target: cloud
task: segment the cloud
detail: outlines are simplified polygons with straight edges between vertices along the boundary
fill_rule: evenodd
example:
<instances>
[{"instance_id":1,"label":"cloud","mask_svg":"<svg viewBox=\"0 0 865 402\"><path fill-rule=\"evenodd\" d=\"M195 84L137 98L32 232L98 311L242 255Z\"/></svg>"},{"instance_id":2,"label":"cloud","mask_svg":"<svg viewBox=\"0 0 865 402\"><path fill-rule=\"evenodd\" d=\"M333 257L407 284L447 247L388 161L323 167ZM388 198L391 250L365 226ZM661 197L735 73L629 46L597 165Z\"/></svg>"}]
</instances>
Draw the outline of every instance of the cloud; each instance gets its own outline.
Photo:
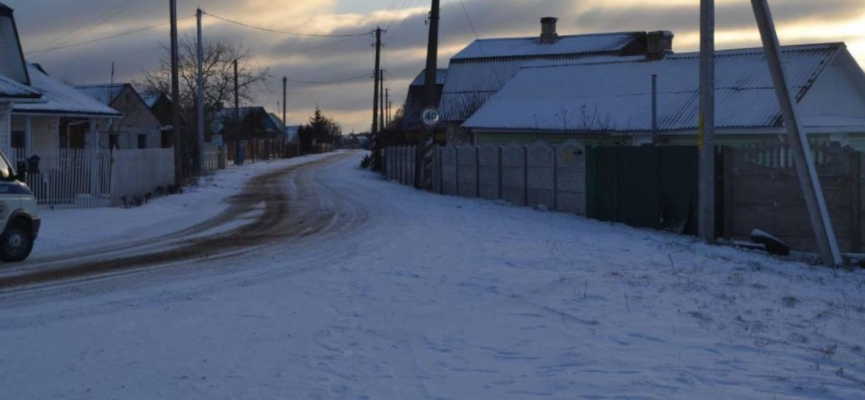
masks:
<instances>
[{"instance_id":1,"label":"cloud","mask_svg":"<svg viewBox=\"0 0 865 402\"><path fill-rule=\"evenodd\" d=\"M538 35L540 16L558 16L561 34L664 29L676 32L676 51L691 51L697 47L699 0L666 0L658 3L641 0L465 0L465 12L459 0L445 0L442 5L440 66L446 66L448 59L478 36L484 38ZM385 40L383 63L395 106L403 102L409 82L424 68L428 1L354 0L207 0L205 12L276 29L317 33L345 34L371 31L377 25L390 28ZM253 49L257 62L270 67L274 81L257 95L260 104L274 109L281 98L281 76L310 81L324 81L372 73L372 36L343 39L304 38L257 31L205 17L205 34L209 37L242 42ZM97 38L168 21L167 2L147 0L51 0L51 6L28 0L3 0L15 10L26 51ZM55 75L80 84L108 81L111 63L115 61L118 81L132 81L157 64L159 44L168 42L168 27L164 27L91 45L28 56L29 60L40 62ZM859 0L770 0L782 40L786 43L849 41L858 60L865 61L865 36L858 27L865 23L865 3ZM342 122L347 130L367 131L371 118L372 81L363 79L352 82L320 86L292 84L289 90L290 121L300 123L318 105ZM760 42L748 1L717 0L718 48L753 46ZM179 0L179 16L192 16L198 2ZM193 35L194 19L182 22L181 35ZM387 10L389 3L408 7Z\"/></svg>"}]
</instances>

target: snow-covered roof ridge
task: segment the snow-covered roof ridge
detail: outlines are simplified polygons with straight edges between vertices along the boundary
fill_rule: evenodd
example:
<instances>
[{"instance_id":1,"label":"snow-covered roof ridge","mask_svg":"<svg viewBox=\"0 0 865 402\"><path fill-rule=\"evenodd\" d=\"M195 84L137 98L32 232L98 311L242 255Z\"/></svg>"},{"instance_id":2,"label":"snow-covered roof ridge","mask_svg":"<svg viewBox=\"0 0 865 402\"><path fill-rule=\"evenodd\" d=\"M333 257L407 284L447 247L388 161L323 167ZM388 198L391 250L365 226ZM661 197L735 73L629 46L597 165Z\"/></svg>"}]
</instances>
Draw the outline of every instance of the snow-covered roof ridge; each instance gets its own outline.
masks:
<instances>
[{"instance_id":1,"label":"snow-covered roof ridge","mask_svg":"<svg viewBox=\"0 0 865 402\"><path fill-rule=\"evenodd\" d=\"M658 76L659 125L662 131L694 130L697 126L699 74L699 53L668 55L662 60L651 61L641 57L635 57L533 62L525 65L502 89L466 121L464 127L473 129L569 132L639 132L651 130L652 75ZM717 124L721 128L772 128L781 126L780 112L763 50L759 48L720 50L716 57ZM782 51L790 85L798 100L802 99L819 76L840 52L847 52L844 44L830 43L782 47Z\"/></svg>"},{"instance_id":2,"label":"snow-covered roof ridge","mask_svg":"<svg viewBox=\"0 0 865 402\"><path fill-rule=\"evenodd\" d=\"M476 40L453 57L452 61L475 59L518 57L528 57L549 55L614 52L620 51L637 39L644 38L647 32L613 32L611 33L597 33L560 36L558 40L552 44L541 43L537 37L502 38L480 39Z\"/></svg>"},{"instance_id":3,"label":"snow-covered roof ridge","mask_svg":"<svg viewBox=\"0 0 865 402\"><path fill-rule=\"evenodd\" d=\"M46 74L34 65L28 63L27 67L30 75L33 87L42 93L46 102L35 104L15 104L14 111L24 113L51 113L65 115L117 117L122 114L84 92L66 84Z\"/></svg>"},{"instance_id":4,"label":"snow-covered roof ridge","mask_svg":"<svg viewBox=\"0 0 865 402\"><path fill-rule=\"evenodd\" d=\"M92 97L106 104L110 104L115 99L128 87L133 86L129 83L117 83L111 84L106 84L75 85L75 88L86 93Z\"/></svg>"}]
</instances>

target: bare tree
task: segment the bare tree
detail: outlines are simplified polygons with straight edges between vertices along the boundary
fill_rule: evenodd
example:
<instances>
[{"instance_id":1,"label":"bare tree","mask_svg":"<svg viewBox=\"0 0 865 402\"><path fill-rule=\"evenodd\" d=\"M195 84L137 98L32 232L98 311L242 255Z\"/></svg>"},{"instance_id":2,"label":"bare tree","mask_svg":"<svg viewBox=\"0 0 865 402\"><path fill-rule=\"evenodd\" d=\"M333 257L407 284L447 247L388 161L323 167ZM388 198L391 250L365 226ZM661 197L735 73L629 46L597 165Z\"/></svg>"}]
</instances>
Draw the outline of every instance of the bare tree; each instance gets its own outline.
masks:
<instances>
[{"instance_id":1,"label":"bare tree","mask_svg":"<svg viewBox=\"0 0 865 402\"><path fill-rule=\"evenodd\" d=\"M234 61L238 59L238 85L240 102L248 104L254 102L253 88L265 86L269 75L269 68L253 66L251 61L253 54L250 48L240 43L234 43L223 40L206 40L203 45L203 60L205 127L210 127L221 107L234 107ZM197 72L196 68L197 54L196 40L185 36L179 43L180 108L186 123L193 126L196 119L195 101L197 92ZM163 93L170 94L171 75L170 48L164 43L161 47L160 66L146 73L143 82L136 84L146 93Z\"/></svg>"}]
</instances>

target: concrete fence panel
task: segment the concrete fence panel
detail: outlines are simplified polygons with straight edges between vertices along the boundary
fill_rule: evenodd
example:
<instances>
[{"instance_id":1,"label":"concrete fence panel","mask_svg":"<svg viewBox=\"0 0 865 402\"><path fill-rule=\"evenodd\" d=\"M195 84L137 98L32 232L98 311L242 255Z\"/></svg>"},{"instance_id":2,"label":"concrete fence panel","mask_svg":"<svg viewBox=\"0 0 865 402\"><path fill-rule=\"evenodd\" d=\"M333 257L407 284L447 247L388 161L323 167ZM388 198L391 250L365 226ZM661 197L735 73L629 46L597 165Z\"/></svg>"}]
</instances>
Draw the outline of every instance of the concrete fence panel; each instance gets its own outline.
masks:
<instances>
[{"instance_id":1,"label":"concrete fence panel","mask_svg":"<svg viewBox=\"0 0 865 402\"><path fill-rule=\"evenodd\" d=\"M501 148L501 156L502 162L501 171L502 193L501 199L516 205L527 206L526 191L527 176L526 153L526 148L518 145L511 145Z\"/></svg>"},{"instance_id":2,"label":"concrete fence panel","mask_svg":"<svg viewBox=\"0 0 865 402\"><path fill-rule=\"evenodd\" d=\"M491 200L497 200L501 198L501 148L488 146L483 146L478 148L478 164L479 192L478 197Z\"/></svg>"},{"instance_id":3,"label":"concrete fence panel","mask_svg":"<svg viewBox=\"0 0 865 402\"><path fill-rule=\"evenodd\" d=\"M466 197L476 198L478 195L478 168L477 147L457 147L458 163L458 195Z\"/></svg>"},{"instance_id":4,"label":"concrete fence panel","mask_svg":"<svg viewBox=\"0 0 865 402\"><path fill-rule=\"evenodd\" d=\"M457 164L458 156L456 147L452 146L446 146L441 149L441 170L442 174L441 181L442 194L453 195L458 195L458 189L457 185L458 175Z\"/></svg>"},{"instance_id":5,"label":"concrete fence panel","mask_svg":"<svg viewBox=\"0 0 865 402\"><path fill-rule=\"evenodd\" d=\"M527 163L528 205L533 207L540 206L545 206L551 209L556 209L556 154L555 149L546 143L539 142L533 144L528 147L527 152L528 158Z\"/></svg>"},{"instance_id":6,"label":"concrete fence panel","mask_svg":"<svg viewBox=\"0 0 865 402\"><path fill-rule=\"evenodd\" d=\"M556 147L556 211L572 213L582 216L586 215L586 158L584 146L576 142L567 142Z\"/></svg>"}]
</instances>

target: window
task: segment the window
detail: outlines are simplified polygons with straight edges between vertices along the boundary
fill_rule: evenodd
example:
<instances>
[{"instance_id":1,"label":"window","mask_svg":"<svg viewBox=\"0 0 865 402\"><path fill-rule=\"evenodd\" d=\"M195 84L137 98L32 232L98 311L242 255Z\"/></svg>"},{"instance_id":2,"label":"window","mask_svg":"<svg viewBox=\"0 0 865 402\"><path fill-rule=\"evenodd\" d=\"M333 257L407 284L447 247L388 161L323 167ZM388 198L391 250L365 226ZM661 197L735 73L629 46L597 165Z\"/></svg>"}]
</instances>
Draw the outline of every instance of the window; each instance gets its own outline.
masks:
<instances>
[{"instance_id":1,"label":"window","mask_svg":"<svg viewBox=\"0 0 865 402\"><path fill-rule=\"evenodd\" d=\"M119 149L119 136L116 134L111 134L109 137L109 146L110 150Z\"/></svg>"},{"instance_id":2,"label":"window","mask_svg":"<svg viewBox=\"0 0 865 402\"><path fill-rule=\"evenodd\" d=\"M26 131L12 131L11 142L11 147L14 149L22 149L26 148Z\"/></svg>"},{"instance_id":3,"label":"window","mask_svg":"<svg viewBox=\"0 0 865 402\"><path fill-rule=\"evenodd\" d=\"M138 137L138 149L146 149L147 147L147 134L139 134Z\"/></svg>"}]
</instances>

